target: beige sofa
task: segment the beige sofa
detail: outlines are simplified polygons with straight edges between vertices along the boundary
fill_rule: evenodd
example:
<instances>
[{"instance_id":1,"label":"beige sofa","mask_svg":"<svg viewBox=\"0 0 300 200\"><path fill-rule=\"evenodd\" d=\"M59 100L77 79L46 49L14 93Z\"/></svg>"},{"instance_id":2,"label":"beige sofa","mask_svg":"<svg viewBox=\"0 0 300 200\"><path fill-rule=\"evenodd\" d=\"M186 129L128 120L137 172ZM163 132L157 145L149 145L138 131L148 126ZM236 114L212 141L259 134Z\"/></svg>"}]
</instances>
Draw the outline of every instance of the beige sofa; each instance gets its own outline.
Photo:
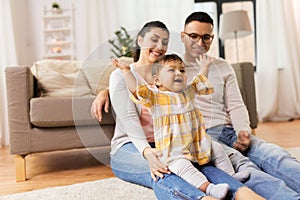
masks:
<instances>
[{"instance_id":1,"label":"beige sofa","mask_svg":"<svg viewBox=\"0 0 300 200\"><path fill-rule=\"evenodd\" d=\"M235 71L237 78L237 79L239 86L243 99L248 111L250 122L250 126L252 129L254 135L255 133L255 129L257 128L258 122L257 109L256 100L254 72L254 67L252 63L248 62L244 62L242 63L236 63L232 65Z\"/></svg>"},{"instance_id":2,"label":"beige sofa","mask_svg":"<svg viewBox=\"0 0 300 200\"><path fill-rule=\"evenodd\" d=\"M37 62L31 67L24 66L8 67L5 72L6 76L9 127L10 139L10 148L11 154L15 155L16 173L16 180L21 181L26 180L26 156L35 153L87 148L100 162L109 163L110 140L113 134L115 122L112 113L104 114L101 124L91 116L90 109L96 93L104 88L108 86L108 77L104 74L109 74L114 68L107 66L108 61L93 61L88 63L88 66L75 61L42 60Z\"/></svg>"},{"instance_id":3,"label":"beige sofa","mask_svg":"<svg viewBox=\"0 0 300 200\"><path fill-rule=\"evenodd\" d=\"M83 64L73 61L62 61L44 60L36 63L31 67L22 66L14 67L7 67L6 72L9 128L10 134L10 146L11 154L15 155L16 173L16 180L21 181L26 180L26 156L35 153L67 150L83 148L87 148L98 160L108 165L109 162L110 141L113 135L115 121L112 112L108 114L104 114L103 121L100 123L90 115L90 111L91 105L97 93L104 88L107 87L109 75L115 68L106 64L110 61L90 61ZM249 110L250 115L252 120L251 127L256 129L257 123L253 71L253 66L248 63L233 65L236 70L244 98ZM123 62L132 62L132 60L127 58L122 58Z\"/></svg>"}]
</instances>

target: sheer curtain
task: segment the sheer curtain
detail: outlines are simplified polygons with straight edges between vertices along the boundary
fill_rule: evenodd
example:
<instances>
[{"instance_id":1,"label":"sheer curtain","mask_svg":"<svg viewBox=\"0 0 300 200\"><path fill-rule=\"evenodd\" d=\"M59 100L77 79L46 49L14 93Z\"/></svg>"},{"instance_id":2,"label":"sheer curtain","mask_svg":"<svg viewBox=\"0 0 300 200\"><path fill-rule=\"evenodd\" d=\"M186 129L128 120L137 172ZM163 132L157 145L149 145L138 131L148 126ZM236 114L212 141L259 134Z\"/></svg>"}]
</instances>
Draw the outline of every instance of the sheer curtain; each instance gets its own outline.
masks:
<instances>
[{"instance_id":1,"label":"sheer curtain","mask_svg":"<svg viewBox=\"0 0 300 200\"><path fill-rule=\"evenodd\" d=\"M257 86L258 108L259 118L263 121L271 121L288 120L294 118L298 118L300 115L300 41L299 35L300 25L299 21L300 17L299 10L296 13L296 8L299 9L299 1L295 0L286 1L284 0L258 0L257 3L257 74Z\"/></svg>"},{"instance_id":2,"label":"sheer curtain","mask_svg":"<svg viewBox=\"0 0 300 200\"><path fill-rule=\"evenodd\" d=\"M76 23L77 27L76 32L76 39L80 41L77 47L82 55L86 55L100 44L106 41L112 37L114 32L122 26L129 31L136 31L142 27L145 23L151 20L159 20L165 23L170 30L179 38L179 33L183 28L184 20L188 14L193 12L194 0L173 0L170 4L170 0L109 0L91 0L87 1L83 0L69 0L70 3L74 3L77 9ZM31 16L38 16L31 13L27 14L26 9L31 8L37 9L32 4L36 2L32 0L21 1L15 0L0 0L0 76L0 145L8 145L9 141L7 117L4 69L7 66L16 65L25 63L18 63L17 61L23 60L30 56L27 52L29 48L27 44L30 43L32 49L32 44L38 42L38 37L34 43L26 37L26 32L27 26L34 26L38 26L39 23L31 23L38 19ZM22 9L27 16L21 15L13 9ZM179 39L173 39L171 34L171 41L179 41L176 45L181 47L182 45ZM45 0L43 4L51 2L50 0ZM31 30L37 30L32 27ZM41 6L40 2L37 6Z\"/></svg>"},{"instance_id":3,"label":"sheer curtain","mask_svg":"<svg viewBox=\"0 0 300 200\"><path fill-rule=\"evenodd\" d=\"M14 34L12 22L11 9L10 0L1 0L0 3L0 60L0 146L7 145L9 144L8 126L7 119L7 106L6 98L4 70L6 66L11 65L16 65L16 52L14 38Z\"/></svg>"},{"instance_id":4,"label":"sheer curtain","mask_svg":"<svg viewBox=\"0 0 300 200\"><path fill-rule=\"evenodd\" d=\"M108 40L113 34L121 26L125 27L129 31L137 31L147 22L151 20L159 20L165 23L171 32L178 32L183 29L184 21L188 14L193 11L194 4L194 0L172 0L172 3L168 0L109 0L111 1L103 0L90 0L86 1L87 17L87 22L86 26L88 41L88 49L94 49L99 44Z\"/></svg>"}]
</instances>

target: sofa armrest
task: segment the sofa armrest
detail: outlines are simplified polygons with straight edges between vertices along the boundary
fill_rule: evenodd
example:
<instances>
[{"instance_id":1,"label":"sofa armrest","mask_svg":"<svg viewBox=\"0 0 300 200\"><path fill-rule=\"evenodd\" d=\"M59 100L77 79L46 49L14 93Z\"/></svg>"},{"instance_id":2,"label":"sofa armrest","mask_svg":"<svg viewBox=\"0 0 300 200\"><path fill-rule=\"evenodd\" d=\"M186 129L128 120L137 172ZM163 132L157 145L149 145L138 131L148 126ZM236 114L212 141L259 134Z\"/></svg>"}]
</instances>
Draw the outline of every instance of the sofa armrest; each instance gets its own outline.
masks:
<instances>
[{"instance_id":1,"label":"sofa armrest","mask_svg":"<svg viewBox=\"0 0 300 200\"><path fill-rule=\"evenodd\" d=\"M237 78L239 86L243 99L248 111L250 122L250 127L253 129L257 128L258 120L257 114L256 97L255 89L254 72L254 67L252 63L248 62L245 62L241 63L237 63L232 65L235 71Z\"/></svg>"},{"instance_id":2,"label":"sofa armrest","mask_svg":"<svg viewBox=\"0 0 300 200\"><path fill-rule=\"evenodd\" d=\"M21 66L16 67L7 67L5 70L7 93L8 114L11 154L25 154L30 152L30 133L31 125L29 117L29 100L33 97L34 93L34 79L29 67Z\"/></svg>"}]
</instances>

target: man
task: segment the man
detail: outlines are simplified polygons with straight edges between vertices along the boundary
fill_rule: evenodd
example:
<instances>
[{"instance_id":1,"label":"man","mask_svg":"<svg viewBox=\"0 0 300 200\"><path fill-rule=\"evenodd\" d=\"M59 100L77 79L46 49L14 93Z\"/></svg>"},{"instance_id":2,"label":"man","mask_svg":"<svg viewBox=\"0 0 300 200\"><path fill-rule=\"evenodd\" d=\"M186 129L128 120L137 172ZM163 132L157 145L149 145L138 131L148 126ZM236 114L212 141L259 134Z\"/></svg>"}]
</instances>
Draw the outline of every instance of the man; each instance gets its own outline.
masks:
<instances>
[{"instance_id":1,"label":"man","mask_svg":"<svg viewBox=\"0 0 300 200\"><path fill-rule=\"evenodd\" d=\"M249 119L248 113L241 96L233 68L224 59L216 59L215 63L210 66L208 78L210 82L214 87L215 93L208 96L202 96L198 98L198 105L203 114L207 133L213 138L223 143L234 166L237 171L248 169L251 173L250 179L244 183L259 194L268 199L300 199L300 163L290 156L288 153L278 146L266 142L250 134ZM186 18L184 30L181 34L181 39L185 47L185 52L183 56L187 69L186 69L188 77L193 77L198 71L197 59L202 55L206 55L210 48L214 37L213 32L213 21L207 13L201 12L195 12ZM244 157L240 152L242 152L248 157ZM239 152L229 147L236 148Z\"/></svg>"}]
</instances>

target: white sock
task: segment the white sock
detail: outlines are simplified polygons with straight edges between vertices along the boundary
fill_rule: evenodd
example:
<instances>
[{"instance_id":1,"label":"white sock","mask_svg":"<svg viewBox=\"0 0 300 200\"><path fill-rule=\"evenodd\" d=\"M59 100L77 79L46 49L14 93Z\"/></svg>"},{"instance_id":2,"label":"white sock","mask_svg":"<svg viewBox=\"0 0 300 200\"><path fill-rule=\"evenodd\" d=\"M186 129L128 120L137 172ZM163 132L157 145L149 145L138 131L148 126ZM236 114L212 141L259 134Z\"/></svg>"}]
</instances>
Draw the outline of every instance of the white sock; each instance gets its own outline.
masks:
<instances>
[{"instance_id":1,"label":"white sock","mask_svg":"<svg viewBox=\"0 0 300 200\"><path fill-rule=\"evenodd\" d=\"M221 199L221 200L225 198L229 189L229 185L225 183L223 184L217 184L217 185L210 183L207 188L206 190L206 194L213 197L218 198L216 199Z\"/></svg>"},{"instance_id":2,"label":"white sock","mask_svg":"<svg viewBox=\"0 0 300 200\"><path fill-rule=\"evenodd\" d=\"M241 182L245 182L249 177L250 176L250 172L246 170L244 171L242 171L234 174L233 177L237 180Z\"/></svg>"}]
</instances>

